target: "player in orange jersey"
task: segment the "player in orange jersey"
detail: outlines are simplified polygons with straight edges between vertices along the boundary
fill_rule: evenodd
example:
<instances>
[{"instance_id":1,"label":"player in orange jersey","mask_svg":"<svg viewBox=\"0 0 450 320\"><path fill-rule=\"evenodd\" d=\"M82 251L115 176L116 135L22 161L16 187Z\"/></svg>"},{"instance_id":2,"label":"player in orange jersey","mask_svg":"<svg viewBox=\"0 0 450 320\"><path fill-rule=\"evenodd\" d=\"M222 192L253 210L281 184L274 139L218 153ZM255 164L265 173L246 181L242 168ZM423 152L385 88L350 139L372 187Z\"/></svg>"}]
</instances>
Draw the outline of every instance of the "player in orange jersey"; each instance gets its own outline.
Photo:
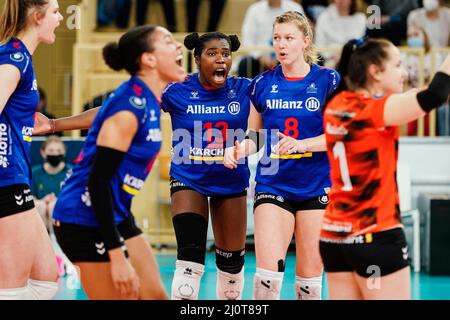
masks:
<instances>
[{"instance_id":1,"label":"player in orange jersey","mask_svg":"<svg viewBox=\"0 0 450 320\"><path fill-rule=\"evenodd\" d=\"M321 234L320 250L327 275L330 299L410 299L410 271L407 245L400 216L396 178L399 126L421 117L447 100L450 93L450 54L426 90L402 93L406 73L401 66L400 52L389 40L352 40L345 46L337 69L345 79L326 108L324 118L328 155L330 161L332 186L330 194L330 204L327 208Z\"/></svg>"}]
</instances>

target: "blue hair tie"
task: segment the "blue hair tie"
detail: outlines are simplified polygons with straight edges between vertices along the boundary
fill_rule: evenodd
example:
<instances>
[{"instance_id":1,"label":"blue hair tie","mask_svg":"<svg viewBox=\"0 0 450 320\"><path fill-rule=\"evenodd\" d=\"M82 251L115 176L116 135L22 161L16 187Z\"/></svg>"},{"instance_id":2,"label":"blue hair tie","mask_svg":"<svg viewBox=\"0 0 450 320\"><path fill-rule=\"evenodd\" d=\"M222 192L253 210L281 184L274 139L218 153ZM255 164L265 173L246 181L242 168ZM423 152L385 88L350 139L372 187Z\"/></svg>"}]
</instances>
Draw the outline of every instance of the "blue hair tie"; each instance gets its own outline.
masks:
<instances>
[{"instance_id":1,"label":"blue hair tie","mask_svg":"<svg viewBox=\"0 0 450 320\"><path fill-rule=\"evenodd\" d=\"M369 38L367 35L361 38L356 40L355 42L355 46L357 47L361 47Z\"/></svg>"}]
</instances>

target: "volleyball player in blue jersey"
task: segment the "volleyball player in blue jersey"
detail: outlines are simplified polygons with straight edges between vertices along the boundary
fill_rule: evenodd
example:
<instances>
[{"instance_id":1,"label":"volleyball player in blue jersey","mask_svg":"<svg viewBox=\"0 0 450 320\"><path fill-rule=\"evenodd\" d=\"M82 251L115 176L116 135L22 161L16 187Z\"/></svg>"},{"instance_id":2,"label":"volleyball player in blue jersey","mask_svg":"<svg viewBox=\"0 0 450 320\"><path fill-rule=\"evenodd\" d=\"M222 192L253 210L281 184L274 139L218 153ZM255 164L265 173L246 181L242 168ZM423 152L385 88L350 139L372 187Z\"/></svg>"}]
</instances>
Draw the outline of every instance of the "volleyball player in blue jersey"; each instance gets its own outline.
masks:
<instances>
[{"instance_id":1,"label":"volleyball player in blue jersey","mask_svg":"<svg viewBox=\"0 0 450 320\"><path fill-rule=\"evenodd\" d=\"M172 286L172 299L198 300L200 283L204 270L209 212L211 216L216 248L217 282L216 293L219 300L241 299L244 282L244 262L246 231L246 198L249 179L249 171L246 161L233 172L223 166L224 151L228 140L231 147L240 134L243 140L247 126L250 102L246 94L250 80L243 78L228 77L232 62L232 52L237 51L240 45L239 38L212 31L199 37L196 33L188 35L185 40L185 46L190 50L194 50L194 58L200 72L191 75L182 83L170 85L163 95L162 108L171 115L173 134L172 162L170 174L173 223L178 245L178 258Z\"/></svg>"},{"instance_id":2,"label":"volleyball player in blue jersey","mask_svg":"<svg viewBox=\"0 0 450 320\"><path fill-rule=\"evenodd\" d=\"M312 43L313 37L311 28L306 17L296 12L288 12L276 18L274 25L273 42L277 57L281 65L255 78L249 88L249 96L254 106L250 111L249 134L242 144L236 143L235 153L227 156L225 163L228 168L235 168L238 159L257 151L258 133L262 128L266 135L266 149L257 169L255 204L255 242L257 265L257 271L254 278L253 299L279 299L285 267L285 257L293 235L295 235L297 259L295 288L297 299L304 300L321 299L322 274L323 270L318 244L322 219L328 200L327 194L330 187L329 169L323 127L323 114L322 109L327 99L337 86L340 78L336 71L321 68L315 64L317 56Z\"/></svg>"},{"instance_id":3,"label":"volleyball player in blue jersey","mask_svg":"<svg viewBox=\"0 0 450 320\"><path fill-rule=\"evenodd\" d=\"M104 59L111 68L118 71L125 69L132 77L120 86L98 111L81 154L71 176L65 182L54 210L54 230L59 244L70 260L80 268L82 285L89 299L166 299L167 295L164 290L155 258L148 243L135 223L131 210L131 201L141 188L159 152L161 144L160 115L160 98L164 89L169 82L182 81L185 77L185 70L178 65L182 58L181 46L164 27L142 26L131 30L121 37L119 43L109 43L103 50Z\"/></svg>"},{"instance_id":4,"label":"volleyball player in blue jersey","mask_svg":"<svg viewBox=\"0 0 450 320\"><path fill-rule=\"evenodd\" d=\"M5 1L0 23L0 196L0 300L19 300L24 299L43 300L51 299L57 291L57 266L56 257L45 227L34 205L30 189L31 169L30 150L34 124L34 117L39 98L32 56L40 43L50 44L55 41L55 31L62 19L57 0L12 0Z\"/></svg>"}]
</instances>

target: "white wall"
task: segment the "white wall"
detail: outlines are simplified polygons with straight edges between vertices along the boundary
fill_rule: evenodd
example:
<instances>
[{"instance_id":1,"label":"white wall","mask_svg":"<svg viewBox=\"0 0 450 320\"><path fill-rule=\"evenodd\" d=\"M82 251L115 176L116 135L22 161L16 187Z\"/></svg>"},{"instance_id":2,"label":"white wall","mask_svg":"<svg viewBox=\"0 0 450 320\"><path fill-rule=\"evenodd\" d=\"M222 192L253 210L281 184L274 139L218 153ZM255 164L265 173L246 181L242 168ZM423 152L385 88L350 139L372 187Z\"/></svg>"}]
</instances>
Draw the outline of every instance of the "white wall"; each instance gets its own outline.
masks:
<instances>
[{"instance_id":1,"label":"white wall","mask_svg":"<svg viewBox=\"0 0 450 320\"><path fill-rule=\"evenodd\" d=\"M420 193L424 192L428 193L450 193L450 138L405 138L400 138L399 164L404 163L410 165L411 181L412 207L417 209L417 199Z\"/></svg>"}]
</instances>

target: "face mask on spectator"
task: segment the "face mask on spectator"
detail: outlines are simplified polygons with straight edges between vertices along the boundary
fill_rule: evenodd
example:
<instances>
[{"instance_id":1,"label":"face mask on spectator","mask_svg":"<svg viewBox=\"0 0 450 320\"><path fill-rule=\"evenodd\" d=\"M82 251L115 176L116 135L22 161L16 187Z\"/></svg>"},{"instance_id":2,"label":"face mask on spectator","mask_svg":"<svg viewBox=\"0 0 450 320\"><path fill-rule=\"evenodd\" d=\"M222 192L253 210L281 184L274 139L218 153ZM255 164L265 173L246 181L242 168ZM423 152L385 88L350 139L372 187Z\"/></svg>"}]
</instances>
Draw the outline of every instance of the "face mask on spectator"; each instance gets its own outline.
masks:
<instances>
[{"instance_id":1,"label":"face mask on spectator","mask_svg":"<svg viewBox=\"0 0 450 320\"><path fill-rule=\"evenodd\" d=\"M60 163L64 161L64 155L48 155L46 156L46 160L50 165L50 166L54 167L58 167Z\"/></svg>"},{"instance_id":2,"label":"face mask on spectator","mask_svg":"<svg viewBox=\"0 0 450 320\"><path fill-rule=\"evenodd\" d=\"M433 11L437 9L438 9L439 5L439 1L437 0L423 0L423 4L426 11Z\"/></svg>"},{"instance_id":3,"label":"face mask on spectator","mask_svg":"<svg viewBox=\"0 0 450 320\"><path fill-rule=\"evenodd\" d=\"M420 48L424 47L424 42L422 38L418 36L413 36L415 37L410 37L407 39L407 43L408 47L413 48Z\"/></svg>"}]
</instances>

